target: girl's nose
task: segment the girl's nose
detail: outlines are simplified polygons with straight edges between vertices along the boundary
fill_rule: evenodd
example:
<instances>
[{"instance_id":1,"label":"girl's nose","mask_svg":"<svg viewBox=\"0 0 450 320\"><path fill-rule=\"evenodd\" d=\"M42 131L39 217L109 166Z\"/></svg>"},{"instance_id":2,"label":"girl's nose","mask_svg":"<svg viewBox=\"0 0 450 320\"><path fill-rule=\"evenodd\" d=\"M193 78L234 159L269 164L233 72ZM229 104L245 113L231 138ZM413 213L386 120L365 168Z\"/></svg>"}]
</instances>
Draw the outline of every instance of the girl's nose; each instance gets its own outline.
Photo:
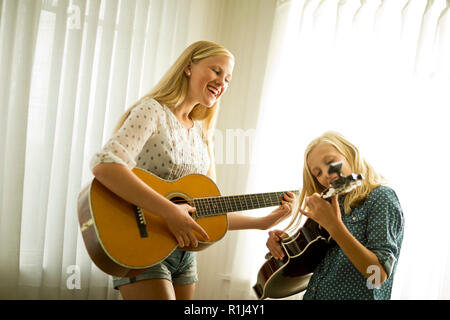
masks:
<instances>
[{"instance_id":1,"label":"girl's nose","mask_svg":"<svg viewBox=\"0 0 450 320\"><path fill-rule=\"evenodd\" d=\"M226 83L227 83L226 80L226 75L221 75L223 76L218 76L216 79L216 83L221 85L221 86L225 87Z\"/></svg>"},{"instance_id":2,"label":"girl's nose","mask_svg":"<svg viewBox=\"0 0 450 320\"><path fill-rule=\"evenodd\" d=\"M225 80L222 78L217 78L215 81L215 83L217 86L224 87L225 83Z\"/></svg>"}]
</instances>

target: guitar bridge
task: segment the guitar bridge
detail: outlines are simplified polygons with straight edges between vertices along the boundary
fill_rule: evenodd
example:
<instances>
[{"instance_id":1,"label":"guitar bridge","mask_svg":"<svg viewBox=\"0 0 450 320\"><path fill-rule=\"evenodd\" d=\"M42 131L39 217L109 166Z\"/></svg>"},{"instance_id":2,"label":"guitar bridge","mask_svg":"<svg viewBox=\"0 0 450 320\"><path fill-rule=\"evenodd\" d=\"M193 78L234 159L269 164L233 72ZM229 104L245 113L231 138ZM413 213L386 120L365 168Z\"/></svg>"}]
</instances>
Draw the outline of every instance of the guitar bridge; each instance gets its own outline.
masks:
<instances>
[{"instance_id":1,"label":"guitar bridge","mask_svg":"<svg viewBox=\"0 0 450 320\"><path fill-rule=\"evenodd\" d=\"M145 238L148 237L147 226L145 219L144 213L143 213L142 209L136 206L133 206L134 211L138 227L141 238Z\"/></svg>"}]
</instances>

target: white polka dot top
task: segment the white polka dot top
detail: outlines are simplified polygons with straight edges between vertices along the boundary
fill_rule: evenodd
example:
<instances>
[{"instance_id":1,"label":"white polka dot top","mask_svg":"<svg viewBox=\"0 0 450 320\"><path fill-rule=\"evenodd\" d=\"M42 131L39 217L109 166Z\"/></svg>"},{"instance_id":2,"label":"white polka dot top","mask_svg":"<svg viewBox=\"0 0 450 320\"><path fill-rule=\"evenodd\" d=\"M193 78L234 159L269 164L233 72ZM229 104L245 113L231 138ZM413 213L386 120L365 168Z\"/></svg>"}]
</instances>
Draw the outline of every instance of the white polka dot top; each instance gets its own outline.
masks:
<instances>
[{"instance_id":1,"label":"white polka dot top","mask_svg":"<svg viewBox=\"0 0 450 320\"><path fill-rule=\"evenodd\" d=\"M206 174L209 168L210 160L206 143L202 136L202 121L194 121L193 127L188 130L183 126L168 107L162 105L153 98L149 98L144 100L133 109L118 132L116 132L104 146L100 152L95 154L90 163L91 169L102 162L119 163L125 165L131 169L137 167L147 170L166 180L174 180L192 173Z\"/></svg>"}]
</instances>

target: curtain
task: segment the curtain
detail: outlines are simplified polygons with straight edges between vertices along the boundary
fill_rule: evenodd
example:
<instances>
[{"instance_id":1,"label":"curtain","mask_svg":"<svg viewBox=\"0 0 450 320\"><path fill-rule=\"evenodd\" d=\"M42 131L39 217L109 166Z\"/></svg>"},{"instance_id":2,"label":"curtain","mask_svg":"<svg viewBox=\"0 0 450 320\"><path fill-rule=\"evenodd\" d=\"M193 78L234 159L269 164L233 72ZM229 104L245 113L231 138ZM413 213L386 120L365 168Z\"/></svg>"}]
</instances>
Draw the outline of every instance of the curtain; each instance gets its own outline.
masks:
<instances>
[{"instance_id":1,"label":"curtain","mask_svg":"<svg viewBox=\"0 0 450 320\"><path fill-rule=\"evenodd\" d=\"M450 212L444 201L450 174L446 168L449 151L447 147L450 134L448 119L450 72L449 1L427 0L382 1L350 0L293 0L278 2L274 30L281 30L272 39L271 52L263 92L263 96L256 134L257 140L253 157L258 161L249 171L249 190L260 190L301 188L304 149L311 140L328 130L339 131L356 144L365 158L388 179L398 195L405 215L405 233L391 299L450 299L450 243L445 233L450 221ZM247 250L248 260L253 258L257 267L249 266L248 271L255 279L258 268L264 261L265 245ZM267 236L259 233L251 239L256 243L265 243Z\"/></svg>"},{"instance_id":2,"label":"curtain","mask_svg":"<svg viewBox=\"0 0 450 320\"><path fill-rule=\"evenodd\" d=\"M119 293L112 288L112 280L92 263L85 249L78 225L76 208L78 192L93 178L87 164L92 156L108 139L120 115L141 96L148 92L186 46L200 39L216 41L230 49L236 56L235 78L221 106L216 138L225 137L227 130L254 128L259 105L258 101L275 7L275 0L261 1L217 0L1 0L0 5L0 145L2 152L0 161L0 299L119 299ZM218 185L226 193L233 193L236 185L241 184L240 192L244 192L248 169L240 164L227 163L222 155L218 162ZM223 281L217 274L217 266L206 253L199 256L201 287L196 291L197 298L208 298L210 286L214 292L221 292ZM234 252L224 256L221 245L228 246L225 239L208 254L215 255L219 252L224 261L232 261ZM229 276L230 270L221 272ZM248 113L241 118L242 110Z\"/></svg>"},{"instance_id":3,"label":"curtain","mask_svg":"<svg viewBox=\"0 0 450 320\"><path fill-rule=\"evenodd\" d=\"M0 4L0 143L0 290L1 299L118 299L118 292L112 289L111 278L99 270L89 259L80 234L76 214L77 193L93 178L87 163L109 136L120 114L150 89L184 48L193 41L205 39L222 43L235 54L236 62L232 83L222 102L215 136L217 183L223 195L290 190L300 188L303 149L309 140L325 130L335 129L349 136L378 170L391 180L400 197L406 216L406 231L393 294L393 298L449 298L449 240L444 237L448 212L441 199L448 176L445 166L448 152L445 147L448 134L445 111L449 101L445 93L449 83L448 1L394 1L158 0L2 0ZM198 254L199 282L196 294L197 299L255 299L252 289L258 269L264 261L267 231L228 232L223 240ZM270 208L243 214L265 215Z\"/></svg>"}]
</instances>

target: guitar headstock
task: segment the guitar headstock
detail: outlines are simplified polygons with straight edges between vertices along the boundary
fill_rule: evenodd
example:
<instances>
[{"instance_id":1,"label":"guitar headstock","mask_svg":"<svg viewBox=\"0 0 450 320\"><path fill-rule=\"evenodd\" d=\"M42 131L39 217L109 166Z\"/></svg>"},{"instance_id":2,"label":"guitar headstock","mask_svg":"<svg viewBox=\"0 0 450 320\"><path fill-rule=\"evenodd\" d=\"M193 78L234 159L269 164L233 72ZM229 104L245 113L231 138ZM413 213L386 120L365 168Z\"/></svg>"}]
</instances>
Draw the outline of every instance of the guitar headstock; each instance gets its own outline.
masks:
<instances>
[{"instance_id":1,"label":"guitar headstock","mask_svg":"<svg viewBox=\"0 0 450 320\"><path fill-rule=\"evenodd\" d=\"M364 179L363 175L353 173L347 176L342 176L341 171L343 162L335 162L331 164L330 163L330 167L328 171L329 174L336 173L338 174L339 178L332 182L328 188L322 192L322 198L327 199L332 197L338 195L350 192L358 186L362 184L362 180Z\"/></svg>"}]
</instances>

